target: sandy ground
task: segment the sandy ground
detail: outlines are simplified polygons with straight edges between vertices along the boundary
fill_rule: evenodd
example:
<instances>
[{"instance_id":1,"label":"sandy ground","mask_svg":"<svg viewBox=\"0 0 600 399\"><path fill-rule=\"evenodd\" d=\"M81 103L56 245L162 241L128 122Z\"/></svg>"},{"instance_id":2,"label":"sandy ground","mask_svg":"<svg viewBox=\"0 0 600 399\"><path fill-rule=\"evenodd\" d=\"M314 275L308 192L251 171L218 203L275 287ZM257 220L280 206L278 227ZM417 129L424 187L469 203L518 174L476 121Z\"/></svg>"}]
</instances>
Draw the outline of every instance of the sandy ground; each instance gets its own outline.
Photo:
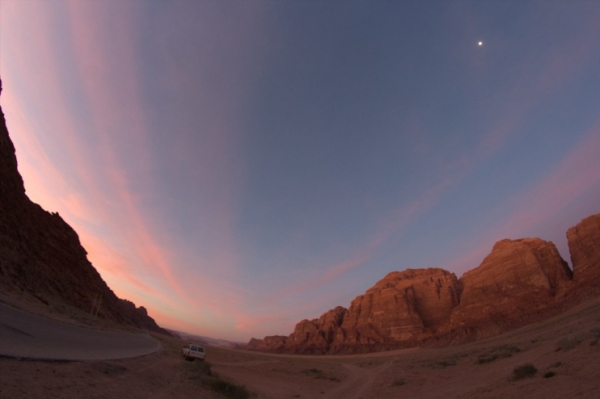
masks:
<instances>
[{"instance_id":1,"label":"sandy ground","mask_svg":"<svg viewBox=\"0 0 600 399\"><path fill-rule=\"evenodd\" d=\"M207 361L222 379L247 387L255 398L355 398L523 398L600 398L600 299L589 302L555 318L485 341L441 349L414 349L365 355L317 357L263 354L212 347L207 347ZM0 358L0 398L178 398L182 397L209 398L221 397L201 384L196 370L204 365L201 361L185 362L179 355L183 341L159 337L163 348L155 354L133 359L115 361L58 363L34 361L21 361L9 358ZM534 375L516 380L512 377L515 369L529 363L537 370Z\"/></svg>"}]
</instances>

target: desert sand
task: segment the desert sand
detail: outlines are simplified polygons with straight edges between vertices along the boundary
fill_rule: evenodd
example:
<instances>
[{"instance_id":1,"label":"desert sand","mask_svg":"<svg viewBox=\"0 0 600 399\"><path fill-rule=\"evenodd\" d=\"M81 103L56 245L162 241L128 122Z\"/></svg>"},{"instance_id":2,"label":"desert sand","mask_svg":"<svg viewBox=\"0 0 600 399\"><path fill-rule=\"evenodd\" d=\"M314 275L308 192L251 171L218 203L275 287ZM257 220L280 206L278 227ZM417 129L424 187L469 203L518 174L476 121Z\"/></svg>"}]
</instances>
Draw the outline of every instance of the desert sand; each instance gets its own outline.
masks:
<instances>
[{"instance_id":1,"label":"desert sand","mask_svg":"<svg viewBox=\"0 0 600 399\"><path fill-rule=\"evenodd\" d=\"M155 334L163 347L157 353L138 358L110 361L64 362L33 361L0 358L0 398L195 398L217 398L223 396L212 391L201 382L209 364L220 379L246 387L255 398L384 398L397 397L420 398L600 398L600 299L595 299L554 318L488 340L440 349L416 348L398 351L346 356L306 356L267 354L207 346L207 362L186 362L179 355L184 341ZM538 371L515 380L514 369L530 363Z\"/></svg>"}]
</instances>

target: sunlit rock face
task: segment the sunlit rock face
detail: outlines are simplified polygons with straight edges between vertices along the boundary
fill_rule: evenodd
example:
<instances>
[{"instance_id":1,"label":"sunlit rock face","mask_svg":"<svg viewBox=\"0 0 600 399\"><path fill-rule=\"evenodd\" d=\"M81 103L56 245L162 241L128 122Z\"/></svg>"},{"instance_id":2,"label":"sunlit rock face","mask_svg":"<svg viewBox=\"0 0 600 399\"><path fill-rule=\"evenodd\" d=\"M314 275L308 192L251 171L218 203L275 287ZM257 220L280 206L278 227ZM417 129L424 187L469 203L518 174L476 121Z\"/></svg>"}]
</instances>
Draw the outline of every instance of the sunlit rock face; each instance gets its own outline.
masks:
<instances>
[{"instance_id":1,"label":"sunlit rock face","mask_svg":"<svg viewBox=\"0 0 600 399\"><path fill-rule=\"evenodd\" d=\"M29 199L26 194L22 179L18 171L14 145L9 136L4 115L0 106L0 290L7 294L18 294L20 298L27 296L54 311L62 312L73 315L84 315L90 313L93 307L98 318L168 334L158 326L142 307L138 308L131 302L119 299L107 285L87 258L87 253L81 245L78 235L57 213L49 213ZM99 302L100 306L93 306Z\"/></svg>"},{"instance_id":2,"label":"sunlit rock face","mask_svg":"<svg viewBox=\"0 0 600 399\"><path fill-rule=\"evenodd\" d=\"M592 295L598 294L600 284L599 261L600 214L585 219L567 232L574 268L573 273L553 243L538 238L508 239L499 241L478 267L466 273L458 280L454 274L441 269L412 269L390 273L362 295L353 300L348 310L338 307L327 312L318 319L301 321L289 337L281 337L266 344L253 344L265 351L274 346L278 352L313 353L347 353L368 352L415 346L440 346L465 342L492 336L553 316Z\"/></svg>"},{"instance_id":3,"label":"sunlit rock face","mask_svg":"<svg viewBox=\"0 0 600 399\"><path fill-rule=\"evenodd\" d=\"M286 351L297 353L307 353L320 354L328 352L330 346L334 338L344 319L347 309L339 306L321 315L319 319L307 320L303 320L297 324L293 333L287 338L286 347Z\"/></svg>"},{"instance_id":4,"label":"sunlit rock face","mask_svg":"<svg viewBox=\"0 0 600 399\"><path fill-rule=\"evenodd\" d=\"M331 348L332 352L367 351L373 348L383 349L412 346L416 345L423 337L430 335L448 318L452 310L459 302L461 287L455 275L443 269L408 269L402 272L392 272L365 293L353 300L341 326L337 332Z\"/></svg>"},{"instance_id":5,"label":"sunlit rock face","mask_svg":"<svg viewBox=\"0 0 600 399\"><path fill-rule=\"evenodd\" d=\"M450 334L453 340L464 341L501 333L509 329L535 321L555 312L557 305L557 294L563 289L570 286L572 274L566 262L562 259L553 243L536 238L525 238L516 240L505 239L496 243L491 252L483 261L480 266L464 274L460 280L464 288L461 297L460 303L453 311L449 321L439 332L440 335Z\"/></svg>"},{"instance_id":6,"label":"sunlit rock face","mask_svg":"<svg viewBox=\"0 0 600 399\"><path fill-rule=\"evenodd\" d=\"M566 232L573 268L574 280L575 284L579 289L588 293L600 293L600 214L595 214L584 219Z\"/></svg>"}]
</instances>

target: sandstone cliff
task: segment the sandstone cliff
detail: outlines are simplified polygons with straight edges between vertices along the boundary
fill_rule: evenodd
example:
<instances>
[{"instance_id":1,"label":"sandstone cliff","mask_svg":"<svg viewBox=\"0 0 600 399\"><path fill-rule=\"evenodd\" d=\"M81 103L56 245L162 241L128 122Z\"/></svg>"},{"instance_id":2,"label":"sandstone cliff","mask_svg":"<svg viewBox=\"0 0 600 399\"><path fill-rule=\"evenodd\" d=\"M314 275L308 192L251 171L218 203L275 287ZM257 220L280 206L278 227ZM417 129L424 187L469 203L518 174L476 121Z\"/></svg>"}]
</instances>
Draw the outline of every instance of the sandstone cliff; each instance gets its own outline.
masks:
<instances>
[{"instance_id":1,"label":"sandstone cliff","mask_svg":"<svg viewBox=\"0 0 600 399\"><path fill-rule=\"evenodd\" d=\"M507 239L497 242L490 253L477 268L467 272L458 280L454 274L441 269L424 269L390 273L362 295L353 300L348 310L338 307L325 313L318 319L301 321L289 337L268 337L268 342L249 343L245 348L269 351L303 353L347 353L366 352L421 345L442 345L459 343L492 336L555 315L592 295L600 295L600 213L586 218L567 232L574 272L569 268L552 242L534 238L511 240Z\"/></svg>"},{"instance_id":2,"label":"sandstone cliff","mask_svg":"<svg viewBox=\"0 0 600 399\"><path fill-rule=\"evenodd\" d=\"M553 243L536 238L527 238L516 240L502 240L496 243L491 252L483 261L480 266L464 274L460 280L464 288L458 306L453 309L450 319L437 334L459 342L498 334L508 330L540 319L550 314L555 314L558 306L557 293L570 285L572 274L566 263L560 256Z\"/></svg>"},{"instance_id":3,"label":"sandstone cliff","mask_svg":"<svg viewBox=\"0 0 600 399\"><path fill-rule=\"evenodd\" d=\"M567 238L573 267L574 281L583 296L596 294L600 294L600 214L595 214L584 219L579 223L567 231Z\"/></svg>"},{"instance_id":4,"label":"sandstone cliff","mask_svg":"<svg viewBox=\"0 0 600 399\"><path fill-rule=\"evenodd\" d=\"M369 351L375 348L384 349L413 346L426 336L432 334L449 316L452 310L459 302L461 287L455 275L442 269L432 269L416 270L408 269L402 272L392 272L365 293L354 300L348 310L331 346L332 352L344 352Z\"/></svg>"},{"instance_id":5,"label":"sandstone cliff","mask_svg":"<svg viewBox=\"0 0 600 399\"><path fill-rule=\"evenodd\" d=\"M156 324L143 307L136 308L134 304L128 301L119 299L107 285L87 258L87 253L80 243L77 233L56 213L47 212L27 197L21 176L18 171L14 145L9 136L3 111L0 106L0 291L31 295L48 306L58 310L73 307L89 313L96 298L102 296L102 302L97 317L136 327L169 334Z\"/></svg>"},{"instance_id":6,"label":"sandstone cliff","mask_svg":"<svg viewBox=\"0 0 600 399\"><path fill-rule=\"evenodd\" d=\"M321 354L327 352L345 316L347 309L339 306L321 315L320 319L306 320L306 319L297 324L293 333L286 339L285 350L288 352Z\"/></svg>"}]
</instances>

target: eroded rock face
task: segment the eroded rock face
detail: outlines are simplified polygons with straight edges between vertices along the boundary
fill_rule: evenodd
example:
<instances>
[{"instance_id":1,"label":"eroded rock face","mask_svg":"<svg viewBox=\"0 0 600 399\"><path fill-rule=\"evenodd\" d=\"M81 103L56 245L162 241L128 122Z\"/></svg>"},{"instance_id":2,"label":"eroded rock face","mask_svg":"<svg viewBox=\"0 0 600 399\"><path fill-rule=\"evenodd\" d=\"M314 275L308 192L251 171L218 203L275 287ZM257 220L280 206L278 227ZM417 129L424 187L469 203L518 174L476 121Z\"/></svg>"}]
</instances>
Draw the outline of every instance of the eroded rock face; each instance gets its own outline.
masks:
<instances>
[{"instance_id":1,"label":"eroded rock face","mask_svg":"<svg viewBox=\"0 0 600 399\"><path fill-rule=\"evenodd\" d=\"M14 145L9 136L4 115L0 106L0 289L15 292L28 294L54 309L60 309L72 307L86 313L90 312L95 301L101 298L101 302L97 317L115 321L124 324L168 334L165 330L161 329L143 308L138 308L131 302L119 299L107 285L89 261L76 232L56 213L49 213L33 202L26 195L22 179L18 171Z\"/></svg>"},{"instance_id":2,"label":"eroded rock face","mask_svg":"<svg viewBox=\"0 0 600 399\"><path fill-rule=\"evenodd\" d=\"M286 351L297 353L327 353L337 331L342 323L347 309L339 306L325 313L318 319L309 320L305 319L297 324L293 333L287 338L286 347Z\"/></svg>"},{"instance_id":3,"label":"eroded rock face","mask_svg":"<svg viewBox=\"0 0 600 399\"><path fill-rule=\"evenodd\" d=\"M354 300L345 315L342 325L337 331L331 347L332 352L366 351L372 348L385 349L399 347L413 346L425 336L434 332L449 316L453 308L458 304L461 288L455 275L443 269L408 269L402 272L392 272L365 293Z\"/></svg>"},{"instance_id":4,"label":"eroded rock face","mask_svg":"<svg viewBox=\"0 0 600 399\"><path fill-rule=\"evenodd\" d=\"M348 310L339 307L324 314L318 319L301 321L287 340L284 348L277 346L277 351L308 353L346 353L367 352L422 345L441 345L465 342L498 334L557 314L567 306L574 305L579 299L572 293L578 286L571 281L573 274L552 243L535 237L515 240L502 240L496 243L491 252L477 268L465 273L459 281L453 273L440 269L421 269L390 273L362 295L353 300ZM596 245L598 238L598 215L583 221L569 232L569 243L574 253L575 277L579 271L583 280L590 281L597 288L597 253L588 248ZM585 253L577 256L577 250ZM261 345L266 348L272 345Z\"/></svg>"},{"instance_id":5,"label":"eroded rock face","mask_svg":"<svg viewBox=\"0 0 600 399\"><path fill-rule=\"evenodd\" d=\"M569 229L566 233L573 267L574 283L579 286L585 285L594 288L596 292L600 292L600 214L595 214L584 219L575 226Z\"/></svg>"},{"instance_id":6,"label":"eroded rock face","mask_svg":"<svg viewBox=\"0 0 600 399\"><path fill-rule=\"evenodd\" d=\"M515 240L504 239L496 243L492 251L483 261L480 266L464 274L460 280L464 288L461 296L460 303L453 311L449 322L441 329L440 333L452 332L463 340L468 340L493 335L538 319L557 305L556 296L559 291L570 284L572 273L565 261L561 258L554 244L537 238L526 238Z\"/></svg>"}]
</instances>

